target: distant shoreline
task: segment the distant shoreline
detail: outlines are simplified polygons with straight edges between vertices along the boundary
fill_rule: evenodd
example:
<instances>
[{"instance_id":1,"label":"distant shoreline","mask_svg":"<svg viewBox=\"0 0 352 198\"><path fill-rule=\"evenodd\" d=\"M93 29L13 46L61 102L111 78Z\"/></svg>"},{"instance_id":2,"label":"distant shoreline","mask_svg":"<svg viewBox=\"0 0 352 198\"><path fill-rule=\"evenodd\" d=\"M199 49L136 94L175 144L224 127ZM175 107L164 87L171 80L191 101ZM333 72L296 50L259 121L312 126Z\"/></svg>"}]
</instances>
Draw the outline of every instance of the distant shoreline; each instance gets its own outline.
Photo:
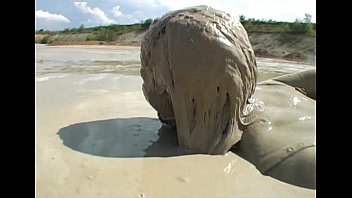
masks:
<instances>
[{"instance_id":1,"label":"distant shoreline","mask_svg":"<svg viewBox=\"0 0 352 198\"><path fill-rule=\"evenodd\" d=\"M68 45L91 45L108 46L131 46L140 47L140 43L128 43L116 42L98 41L73 41L67 42L55 41L46 45L51 46Z\"/></svg>"},{"instance_id":2,"label":"distant shoreline","mask_svg":"<svg viewBox=\"0 0 352 198\"><path fill-rule=\"evenodd\" d=\"M303 34L277 33L269 33L253 32L247 34L257 57L289 60L301 62L315 63L315 37ZM110 46L132 46L139 47L146 32L138 30L121 34L116 37L113 41L103 41L89 40L88 38L93 35L88 33L64 34L36 34L35 37L36 43L40 43L44 38L48 41L45 43L49 46L72 45L87 45Z\"/></svg>"},{"instance_id":3,"label":"distant shoreline","mask_svg":"<svg viewBox=\"0 0 352 198\"><path fill-rule=\"evenodd\" d=\"M87 46L98 47L96 46L103 47L115 47L113 46L120 47L138 47L142 46L138 43L124 43L112 42L96 41L92 42L86 41L82 42L55 42L48 44L41 44L39 45L54 46ZM257 57L264 58L268 58L281 60L294 61L299 62L306 63L308 62L301 58L290 58L280 57L269 54L257 54L256 52L255 56ZM311 63L313 62L309 62L307 63ZM35 43L38 44L40 43Z\"/></svg>"}]
</instances>

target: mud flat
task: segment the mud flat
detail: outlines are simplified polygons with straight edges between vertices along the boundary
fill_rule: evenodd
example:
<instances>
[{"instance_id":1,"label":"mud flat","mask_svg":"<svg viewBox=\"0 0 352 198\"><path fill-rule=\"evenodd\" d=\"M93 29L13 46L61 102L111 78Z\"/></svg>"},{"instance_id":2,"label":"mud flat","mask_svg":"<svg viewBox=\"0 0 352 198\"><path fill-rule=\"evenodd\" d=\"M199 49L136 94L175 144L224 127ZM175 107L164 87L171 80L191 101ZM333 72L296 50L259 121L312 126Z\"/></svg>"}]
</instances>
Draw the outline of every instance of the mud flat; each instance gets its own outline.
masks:
<instances>
[{"instance_id":1,"label":"mud flat","mask_svg":"<svg viewBox=\"0 0 352 198\"><path fill-rule=\"evenodd\" d=\"M99 46L50 46L37 45L36 57L36 197L80 197L84 198L97 197L256 197L315 197L315 190L306 189L287 184L267 176L263 176L254 166L234 153L229 152L224 155L203 155L181 152L177 146L177 138L173 130L164 126L157 120L156 113L146 101L141 90L142 80L139 76L139 48ZM302 65L287 61L282 63L290 66L288 71L277 62L270 63L270 59L265 59L258 63L260 77L263 70L270 77L314 66L310 65ZM280 68L279 72L271 72L262 68L261 62L276 70Z\"/></svg>"}]
</instances>

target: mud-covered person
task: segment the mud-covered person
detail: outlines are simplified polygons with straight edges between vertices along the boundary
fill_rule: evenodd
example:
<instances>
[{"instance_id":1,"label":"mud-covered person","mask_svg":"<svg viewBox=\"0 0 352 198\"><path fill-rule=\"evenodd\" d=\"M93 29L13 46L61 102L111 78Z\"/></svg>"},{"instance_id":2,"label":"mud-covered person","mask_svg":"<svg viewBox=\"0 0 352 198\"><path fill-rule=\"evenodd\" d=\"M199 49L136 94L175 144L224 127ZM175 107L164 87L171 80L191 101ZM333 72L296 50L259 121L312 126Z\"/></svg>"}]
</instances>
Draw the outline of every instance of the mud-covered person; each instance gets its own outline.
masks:
<instances>
[{"instance_id":1,"label":"mud-covered person","mask_svg":"<svg viewBox=\"0 0 352 198\"><path fill-rule=\"evenodd\" d=\"M200 153L223 154L235 146L234 151L255 165L263 174L270 175L283 181L300 186L310 188L315 188L315 99L315 83L315 70L269 80L257 84L257 66L255 56L246 31L238 20L224 12L213 9L207 6L197 6L168 13L151 25L144 38L141 49L141 75L143 79L143 91L146 98L157 112L161 121L168 124L176 124L179 144L181 148L192 149Z\"/></svg>"}]
</instances>

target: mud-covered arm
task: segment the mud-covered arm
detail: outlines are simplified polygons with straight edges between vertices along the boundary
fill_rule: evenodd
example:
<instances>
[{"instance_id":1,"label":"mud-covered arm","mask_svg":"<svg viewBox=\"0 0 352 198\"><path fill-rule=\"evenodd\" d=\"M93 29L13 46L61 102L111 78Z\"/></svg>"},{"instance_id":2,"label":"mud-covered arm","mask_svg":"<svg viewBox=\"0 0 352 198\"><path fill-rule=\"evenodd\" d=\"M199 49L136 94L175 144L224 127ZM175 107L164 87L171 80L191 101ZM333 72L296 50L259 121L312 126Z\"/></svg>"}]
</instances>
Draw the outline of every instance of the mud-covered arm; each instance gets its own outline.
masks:
<instances>
[{"instance_id":1,"label":"mud-covered arm","mask_svg":"<svg viewBox=\"0 0 352 198\"><path fill-rule=\"evenodd\" d=\"M309 97L313 99L316 99L316 70L314 69L310 69L312 70L307 70L300 72L292 74L289 74L281 76L272 79L286 84L287 84L294 87L299 91L300 91Z\"/></svg>"}]
</instances>

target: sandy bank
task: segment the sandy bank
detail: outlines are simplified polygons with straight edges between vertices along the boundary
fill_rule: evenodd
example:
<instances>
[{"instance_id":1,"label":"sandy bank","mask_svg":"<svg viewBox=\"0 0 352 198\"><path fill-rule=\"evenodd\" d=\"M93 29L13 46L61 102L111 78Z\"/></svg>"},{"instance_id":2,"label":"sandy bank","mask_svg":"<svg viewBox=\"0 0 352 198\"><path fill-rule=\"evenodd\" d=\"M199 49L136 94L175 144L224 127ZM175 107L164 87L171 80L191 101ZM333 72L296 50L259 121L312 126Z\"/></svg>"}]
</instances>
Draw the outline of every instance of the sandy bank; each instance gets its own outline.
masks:
<instances>
[{"instance_id":1,"label":"sandy bank","mask_svg":"<svg viewBox=\"0 0 352 198\"><path fill-rule=\"evenodd\" d=\"M315 37L302 34L274 33L248 33L250 41L257 57L276 58L314 63L315 61ZM102 41L87 41L87 38L93 34L89 33L69 34L46 35L36 34L34 39L38 42L47 35L51 41L50 45L107 45L130 46L139 46L145 33L145 31L138 30L118 35L115 40L110 42Z\"/></svg>"}]
</instances>

